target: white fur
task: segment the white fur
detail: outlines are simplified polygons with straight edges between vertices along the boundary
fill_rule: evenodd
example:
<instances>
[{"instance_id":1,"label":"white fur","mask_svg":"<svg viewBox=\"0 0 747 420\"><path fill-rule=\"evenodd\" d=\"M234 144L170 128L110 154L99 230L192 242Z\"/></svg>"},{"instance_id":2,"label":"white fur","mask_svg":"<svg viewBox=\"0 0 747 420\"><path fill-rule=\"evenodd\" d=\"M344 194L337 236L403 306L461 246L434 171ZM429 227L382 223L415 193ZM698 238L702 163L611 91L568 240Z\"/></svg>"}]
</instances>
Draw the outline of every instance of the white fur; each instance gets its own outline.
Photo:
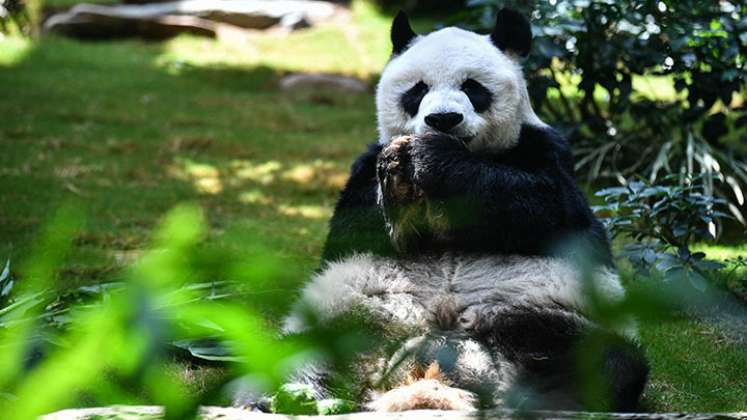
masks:
<instances>
[{"instance_id":1,"label":"white fur","mask_svg":"<svg viewBox=\"0 0 747 420\"><path fill-rule=\"evenodd\" d=\"M407 331L410 337L389 359L380 359L376 371L370 372L369 378L374 384L393 373L406 369L408 358L421 353L435 337L460 337L451 342L457 357L453 366L441 366L450 369L448 375L462 390L424 381L396 388L384 393L373 391L366 406L374 411L394 411L412 408L411 404L433 400L431 408L445 407L464 409L475 406L468 390L491 389L492 402L499 407L518 377L518 367L501 353L470 337L469 331L484 320L490 321L520 312L524 309L558 311L558 305L581 326L594 324L586 316L589 310L588 287L581 272L565 260L559 258L514 256L469 256L449 254L436 258L424 257L409 261L388 259L366 254L359 254L329 264L305 286L296 310L286 320L286 332L304 331L305 310L312 310L317 320L323 322L361 308L378 318L390 331ZM593 273L594 289L612 302L619 302L625 295L617 275L607 269L600 268ZM637 340L636 326L631 320L614 327L617 332L632 340ZM456 323L445 330L437 318L445 313L454 316Z\"/></svg>"},{"instance_id":2,"label":"white fur","mask_svg":"<svg viewBox=\"0 0 747 420\"><path fill-rule=\"evenodd\" d=\"M459 314L461 324L475 322L481 316L511 311L521 307L541 308L559 304L569 310L577 311L580 318L589 311L588 288L593 285L585 284L584 276L568 262L558 258L513 256L495 256L475 257L448 255L435 259L425 258L413 261L398 261L381 258L368 254L359 254L340 261L331 263L304 288L300 302L305 308L312 308L322 320L333 318L359 306L401 325L427 331L433 322L433 310L446 303L452 305ZM603 296L614 303L624 298L624 290L616 274L607 269L600 268L594 274L594 288ZM303 330L303 323L297 312L286 320L286 332ZM635 324L626 323L618 327L618 332L635 339Z\"/></svg>"},{"instance_id":3,"label":"white fur","mask_svg":"<svg viewBox=\"0 0 747 420\"><path fill-rule=\"evenodd\" d=\"M384 70L378 86L376 99L380 144L387 144L393 137L410 134L424 134L431 129L425 124L424 117L432 113L455 112L464 115L464 121L451 132L456 136L473 138L468 145L473 151L489 149L498 150L512 147L518 139L521 125L525 123L544 125L532 110L522 70L516 57L504 53L494 46L487 35L482 35L456 28L450 27L414 39L408 49L391 60ZM491 108L482 113L476 113L465 92L460 91L461 84L468 78L472 78L490 90L493 96ZM412 118L405 112L400 103L402 95L421 80L429 86L429 91L421 102L418 114Z\"/></svg>"}]
</instances>

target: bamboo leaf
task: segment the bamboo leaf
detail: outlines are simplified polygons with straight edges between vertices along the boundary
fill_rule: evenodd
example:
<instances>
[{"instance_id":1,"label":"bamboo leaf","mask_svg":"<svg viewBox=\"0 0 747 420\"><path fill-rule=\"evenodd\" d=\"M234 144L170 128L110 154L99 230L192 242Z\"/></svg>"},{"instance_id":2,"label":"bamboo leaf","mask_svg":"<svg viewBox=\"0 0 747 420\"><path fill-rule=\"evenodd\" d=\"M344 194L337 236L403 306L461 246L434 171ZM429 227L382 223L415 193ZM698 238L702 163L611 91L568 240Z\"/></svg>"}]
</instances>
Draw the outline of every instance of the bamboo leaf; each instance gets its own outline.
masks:
<instances>
[{"instance_id":1,"label":"bamboo leaf","mask_svg":"<svg viewBox=\"0 0 747 420\"><path fill-rule=\"evenodd\" d=\"M732 203L728 203L728 208L734 217L743 225L746 225L745 220L741 212L738 207L737 207Z\"/></svg>"},{"instance_id":2,"label":"bamboo leaf","mask_svg":"<svg viewBox=\"0 0 747 420\"><path fill-rule=\"evenodd\" d=\"M744 196L741 188L739 184L735 178L731 176L727 176L725 179L726 183L730 186L735 196L738 205L744 205Z\"/></svg>"}]
</instances>

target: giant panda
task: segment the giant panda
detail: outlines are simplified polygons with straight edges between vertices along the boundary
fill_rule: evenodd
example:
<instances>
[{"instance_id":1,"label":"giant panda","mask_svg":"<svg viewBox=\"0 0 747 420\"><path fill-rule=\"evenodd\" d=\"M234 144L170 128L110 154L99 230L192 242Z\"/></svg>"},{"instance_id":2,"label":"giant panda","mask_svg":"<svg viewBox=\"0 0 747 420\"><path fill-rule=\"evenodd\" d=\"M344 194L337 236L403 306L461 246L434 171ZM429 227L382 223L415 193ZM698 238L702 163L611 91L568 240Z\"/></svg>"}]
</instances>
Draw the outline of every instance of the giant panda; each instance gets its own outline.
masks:
<instances>
[{"instance_id":1,"label":"giant panda","mask_svg":"<svg viewBox=\"0 0 747 420\"><path fill-rule=\"evenodd\" d=\"M531 106L520 60L529 53L532 36L529 22L519 13L505 9L498 13L495 29L487 36L450 26L425 35L415 34L404 12L396 16L391 27L392 55L381 76L376 94L379 140L356 160L334 211L319 270L304 288L293 312L285 319L285 334L301 334L314 322L325 324L362 314L381 336L379 344L356 356L353 370L361 387L362 408L375 411L400 411L414 409L472 410L489 407L635 410L649 373L632 320L604 326L594 321L585 286L585 274L574 262L573 253L561 250L564 239L575 238L590 250L596 289L612 302L623 300L624 292L612 263L609 244L602 226L594 217L574 178L572 157L566 140L538 118ZM329 383L335 374L323 361L303 368L295 378L314 387L318 399L334 395ZM591 387L587 376L599 379Z\"/></svg>"}]
</instances>

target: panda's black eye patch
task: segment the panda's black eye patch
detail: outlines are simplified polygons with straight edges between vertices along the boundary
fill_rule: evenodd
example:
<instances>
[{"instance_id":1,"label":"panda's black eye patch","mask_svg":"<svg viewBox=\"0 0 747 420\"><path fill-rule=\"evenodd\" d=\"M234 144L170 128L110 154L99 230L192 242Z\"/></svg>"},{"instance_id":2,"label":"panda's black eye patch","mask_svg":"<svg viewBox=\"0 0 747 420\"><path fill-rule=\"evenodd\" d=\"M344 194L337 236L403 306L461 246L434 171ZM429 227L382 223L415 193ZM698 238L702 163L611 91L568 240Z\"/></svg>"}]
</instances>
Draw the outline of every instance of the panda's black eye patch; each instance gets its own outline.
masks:
<instances>
[{"instance_id":1,"label":"panda's black eye patch","mask_svg":"<svg viewBox=\"0 0 747 420\"><path fill-rule=\"evenodd\" d=\"M406 113L414 117L418 112L421 101L427 93L429 88L423 81L420 81L403 94L401 98L401 104Z\"/></svg>"},{"instance_id":2,"label":"panda's black eye patch","mask_svg":"<svg viewBox=\"0 0 747 420\"><path fill-rule=\"evenodd\" d=\"M478 82L473 79L468 79L462 83L461 90L467 95L476 112L480 113L486 111L490 106L492 102L492 95L488 89Z\"/></svg>"}]
</instances>

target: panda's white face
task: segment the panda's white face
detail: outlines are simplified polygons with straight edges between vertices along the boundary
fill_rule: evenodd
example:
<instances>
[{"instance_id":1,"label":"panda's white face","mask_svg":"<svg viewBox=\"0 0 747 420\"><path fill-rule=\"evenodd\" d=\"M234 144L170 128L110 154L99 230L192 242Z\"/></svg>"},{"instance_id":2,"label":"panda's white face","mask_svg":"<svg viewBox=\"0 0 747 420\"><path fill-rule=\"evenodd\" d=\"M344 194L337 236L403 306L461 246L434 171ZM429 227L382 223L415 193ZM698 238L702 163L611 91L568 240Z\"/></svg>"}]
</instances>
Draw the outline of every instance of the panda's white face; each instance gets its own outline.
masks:
<instances>
[{"instance_id":1,"label":"panda's white face","mask_svg":"<svg viewBox=\"0 0 747 420\"><path fill-rule=\"evenodd\" d=\"M380 142L385 145L395 136L439 131L460 137L472 151L489 149L500 150L513 146L518 139L521 126L525 122L542 124L530 107L525 80L517 57L504 53L493 44L489 36L449 27L412 40L406 50L393 57L384 70L377 91L377 113Z\"/></svg>"}]
</instances>

